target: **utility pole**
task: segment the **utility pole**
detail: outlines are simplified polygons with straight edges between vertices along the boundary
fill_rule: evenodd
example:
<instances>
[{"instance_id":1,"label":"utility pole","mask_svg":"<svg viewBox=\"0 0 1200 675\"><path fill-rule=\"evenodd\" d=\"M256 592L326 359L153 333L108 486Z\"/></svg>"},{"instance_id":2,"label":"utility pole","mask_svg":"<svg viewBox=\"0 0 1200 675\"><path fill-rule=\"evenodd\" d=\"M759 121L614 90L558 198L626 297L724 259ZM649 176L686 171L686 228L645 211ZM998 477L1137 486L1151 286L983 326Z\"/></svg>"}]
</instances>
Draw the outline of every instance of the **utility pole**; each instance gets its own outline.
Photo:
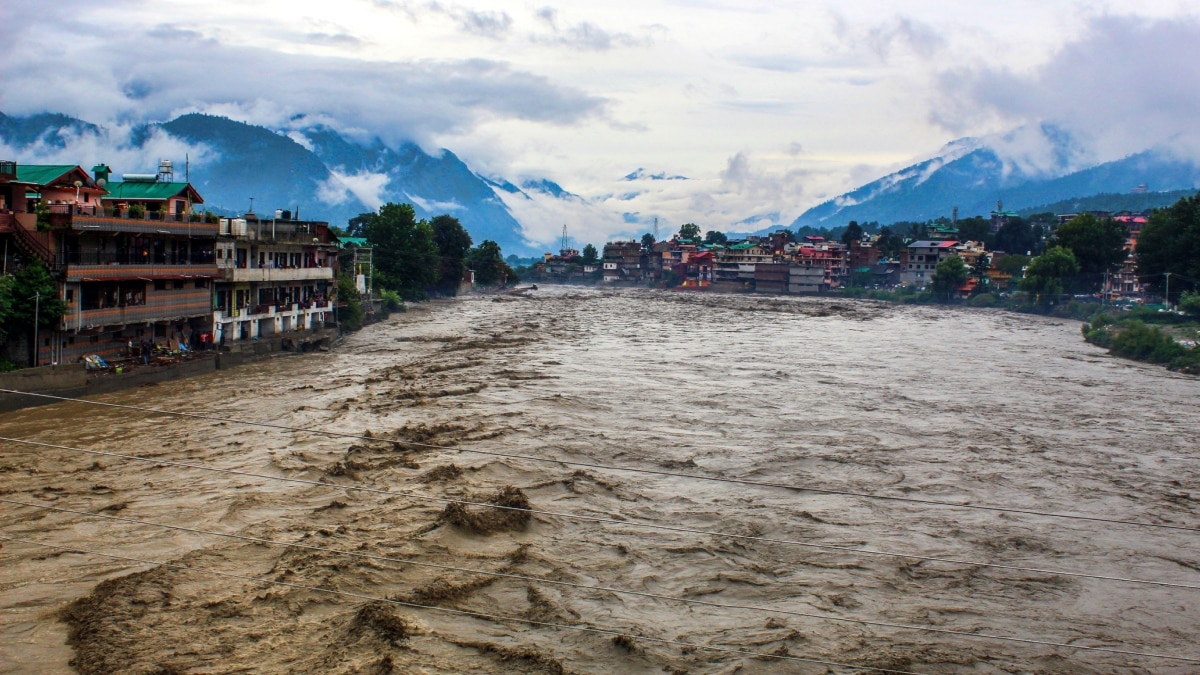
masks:
<instances>
[{"instance_id":1,"label":"utility pole","mask_svg":"<svg viewBox=\"0 0 1200 675\"><path fill-rule=\"evenodd\" d=\"M1169 291L1169 278L1172 273L1170 272L1164 272L1165 280L1164 305L1167 310L1170 310Z\"/></svg>"},{"instance_id":2,"label":"utility pole","mask_svg":"<svg viewBox=\"0 0 1200 675\"><path fill-rule=\"evenodd\" d=\"M40 308L40 290L35 293L35 322L34 326L35 330L34 337L34 367L40 366L40 352L38 340L39 338L38 328Z\"/></svg>"}]
</instances>

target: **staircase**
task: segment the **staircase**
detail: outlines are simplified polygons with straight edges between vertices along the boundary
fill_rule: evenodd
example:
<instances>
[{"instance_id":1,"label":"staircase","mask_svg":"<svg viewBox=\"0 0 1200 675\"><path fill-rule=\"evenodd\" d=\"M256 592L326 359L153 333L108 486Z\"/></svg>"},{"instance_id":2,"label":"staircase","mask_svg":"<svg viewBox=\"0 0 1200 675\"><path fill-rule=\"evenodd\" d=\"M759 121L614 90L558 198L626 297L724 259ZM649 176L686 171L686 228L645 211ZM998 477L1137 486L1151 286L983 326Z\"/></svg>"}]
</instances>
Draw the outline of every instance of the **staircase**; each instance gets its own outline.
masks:
<instances>
[{"instance_id":1,"label":"staircase","mask_svg":"<svg viewBox=\"0 0 1200 675\"><path fill-rule=\"evenodd\" d=\"M41 260L48 269L55 269L56 257L50 246L50 237L49 233L34 232L27 229L18 222L12 213L0 213L0 235L9 234L19 249L26 254Z\"/></svg>"}]
</instances>

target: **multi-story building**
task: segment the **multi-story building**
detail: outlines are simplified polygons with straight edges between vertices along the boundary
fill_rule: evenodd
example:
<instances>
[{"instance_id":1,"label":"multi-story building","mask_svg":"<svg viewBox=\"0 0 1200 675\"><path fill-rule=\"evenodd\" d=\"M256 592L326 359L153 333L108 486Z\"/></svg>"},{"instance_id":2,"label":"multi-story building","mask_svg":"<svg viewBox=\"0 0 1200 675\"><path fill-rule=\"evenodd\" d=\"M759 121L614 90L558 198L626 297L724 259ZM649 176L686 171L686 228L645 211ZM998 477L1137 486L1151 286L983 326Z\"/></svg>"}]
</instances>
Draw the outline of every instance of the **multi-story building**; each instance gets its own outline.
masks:
<instances>
[{"instance_id":1,"label":"multi-story building","mask_svg":"<svg viewBox=\"0 0 1200 675\"><path fill-rule=\"evenodd\" d=\"M128 354L128 344L148 340L163 344L175 343L192 344L210 328L211 281L219 275L212 256L218 224L207 222L189 210L191 205L203 201L187 183L157 186L164 193L173 193L152 204L135 190L118 202L110 199L108 175L103 169L96 180L78 166L23 165L15 167L16 181L26 188L24 214L14 214L10 224L11 240L29 255L41 259L58 282L60 296L67 308L56 330L39 334L34 354L36 363L75 361L90 353L113 358ZM162 209L176 193L183 194L189 208L179 212Z\"/></svg>"},{"instance_id":2,"label":"multi-story building","mask_svg":"<svg viewBox=\"0 0 1200 675\"><path fill-rule=\"evenodd\" d=\"M747 241L729 246L716 254L713 269L713 279L717 281L749 283L755 281L755 265L774 262L774 256L767 246L762 245L757 242Z\"/></svg>"},{"instance_id":3,"label":"multi-story building","mask_svg":"<svg viewBox=\"0 0 1200 675\"><path fill-rule=\"evenodd\" d=\"M602 280L606 282L627 281L643 281L646 275L648 262L648 257L644 262L641 244L636 241L618 241L605 244L602 263L603 272Z\"/></svg>"},{"instance_id":4,"label":"multi-story building","mask_svg":"<svg viewBox=\"0 0 1200 675\"><path fill-rule=\"evenodd\" d=\"M923 240L910 243L901 253L901 282L919 287L923 287L929 283L936 271L937 264L952 255L958 255L956 248L959 242L951 240L944 241Z\"/></svg>"},{"instance_id":5,"label":"multi-story building","mask_svg":"<svg viewBox=\"0 0 1200 675\"><path fill-rule=\"evenodd\" d=\"M807 241L794 249L794 259L796 265L809 268L819 268L823 271L822 290L840 287L847 274L847 249L839 243L813 242Z\"/></svg>"},{"instance_id":6,"label":"multi-story building","mask_svg":"<svg viewBox=\"0 0 1200 675\"><path fill-rule=\"evenodd\" d=\"M243 218L221 219L216 244L216 265L221 274L215 289L211 316L215 343L226 344L269 337L278 334L321 327L328 320L332 320L335 271L339 248L326 222L292 220L290 212L278 211L273 218L263 219L250 212Z\"/></svg>"}]
</instances>

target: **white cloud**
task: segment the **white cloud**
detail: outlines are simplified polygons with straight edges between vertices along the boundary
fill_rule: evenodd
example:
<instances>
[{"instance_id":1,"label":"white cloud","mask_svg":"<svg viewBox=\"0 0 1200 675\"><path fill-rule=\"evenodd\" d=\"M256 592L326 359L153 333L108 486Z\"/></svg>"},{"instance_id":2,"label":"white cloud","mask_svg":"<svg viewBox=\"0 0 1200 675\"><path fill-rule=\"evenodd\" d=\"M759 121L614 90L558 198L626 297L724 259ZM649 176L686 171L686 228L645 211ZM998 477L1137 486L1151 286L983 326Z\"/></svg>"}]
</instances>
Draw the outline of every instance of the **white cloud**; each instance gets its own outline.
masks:
<instances>
[{"instance_id":1,"label":"white cloud","mask_svg":"<svg viewBox=\"0 0 1200 675\"><path fill-rule=\"evenodd\" d=\"M374 210L376 210L387 201L384 192L390 179L386 173L374 173L365 171L351 174L331 169L331 177L328 182L340 185L343 194L347 191L355 196L364 204ZM322 200L332 204L337 204L344 201L344 197L338 201Z\"/></svg>"}]
</instances>

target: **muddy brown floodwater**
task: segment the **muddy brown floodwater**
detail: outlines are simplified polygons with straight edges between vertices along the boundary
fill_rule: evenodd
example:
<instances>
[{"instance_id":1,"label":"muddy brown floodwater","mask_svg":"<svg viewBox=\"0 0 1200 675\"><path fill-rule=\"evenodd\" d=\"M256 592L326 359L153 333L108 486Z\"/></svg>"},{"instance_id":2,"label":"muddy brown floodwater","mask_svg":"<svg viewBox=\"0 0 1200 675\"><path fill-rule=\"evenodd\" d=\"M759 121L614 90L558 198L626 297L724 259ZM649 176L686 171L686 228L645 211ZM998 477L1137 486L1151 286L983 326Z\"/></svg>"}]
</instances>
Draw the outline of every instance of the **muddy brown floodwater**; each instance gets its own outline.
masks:
<instances>
[{"instance_id":1,"label":"muddy brown floodwater","mask_svg":"<svg viewBox=\"0 0 1200 675\"><path fill-rule=\"evenodd\" d=\"M89 551L67 552L10 541L0 543L0 671L110 673L826 673L851 669L663 643L653 639L921 673L1195 673L1200 662L1081 649L1085 646L1200 660L1200 590L1093 578L1107 576L1200 586L1199 379L1108 357L1081 340L1077 323L1000 313L834 300L548 288L506 296L479 296L429 304L350 336L334 352L273 360L178 383L103 396L102 401L285 425L293 431L65 402L2 416L0 436L154 458L148 463L12 442L0 443L0 535ZM563 461L1168 525L1174 529L942 506L575 466ZM992 563L1003 569L815 548L814 544ZM420 499L413 495L599 518L607 522ZM884 623L1070 645L1066 647L892 627ZM524 623L520 620L615 630L632 638ZM300 544L305 548L214 536L212 532ZM369 440L314 434L301 428L373 437ZM468 450L530 456L552 461L495 457ZM396 606L382 598L466 613ZM98 553L169 564L121 562Z\"/></svg>"}]
</instances>

